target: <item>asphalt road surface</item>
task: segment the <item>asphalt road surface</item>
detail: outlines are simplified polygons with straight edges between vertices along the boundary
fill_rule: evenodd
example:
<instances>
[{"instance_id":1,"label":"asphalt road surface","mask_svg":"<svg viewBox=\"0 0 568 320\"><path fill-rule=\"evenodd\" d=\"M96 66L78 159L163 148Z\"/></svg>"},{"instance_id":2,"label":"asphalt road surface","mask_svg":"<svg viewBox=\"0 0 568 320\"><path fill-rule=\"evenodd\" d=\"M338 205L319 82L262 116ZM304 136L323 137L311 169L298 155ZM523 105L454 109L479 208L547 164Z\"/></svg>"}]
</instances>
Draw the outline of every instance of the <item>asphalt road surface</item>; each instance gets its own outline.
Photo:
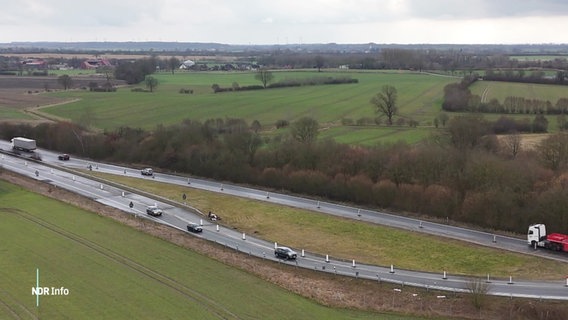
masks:
<instances>
[{"instance_id":1,"label":"asphalt road surface","mask_svg":"<svg viewBox=\"0 0 568 320\"><path fill-rule=\"evenodd\" d=\"M27 159L31 154L23 153L17 157L9 154L10 150L9 143L0 140L0 167L79 194L140 217L153 220L187 232L186 225L190 222L203 224L203 232L198 234L188 233L188 236L194 236L213 241L244 253L290 265L292 267L301 267L341 275L427 288L450 291L465 292L472 278L456 276L442 270L438 273L430 273L397 269L396 265L386 266L365 265L352 260L345 261L333 257L324 252L306 252L300 248L294 248L298 253L298 259L289 261L275 258L274 252L275 243L248 235L208 220L204 215L181 202L177 203L149 194L83 175L73 169L79 168L85 169L91 166L94 171L116 174L176 184L253 199L271 202L384 225L458 239L492 247L500 248L564 261L568 261L566 255L554 254L545 250L533 250L527 247L525 240L508 237L441 224L439 224L331 203L264 191L206 180L158 173L151 177L141 175L139 169L92 162L71 157L70 161L61 161L57 159L58 154L45 150L37 150L42 158L41 163ZM525 281L513 278L503 279L494 279L488 275L489 294L502 296L568 300L568 280L562 279L555 281ZM145 208L150 205L158 205L164 212L161 217L153 217L146 214Z\"/></svg>"}]
</instances>

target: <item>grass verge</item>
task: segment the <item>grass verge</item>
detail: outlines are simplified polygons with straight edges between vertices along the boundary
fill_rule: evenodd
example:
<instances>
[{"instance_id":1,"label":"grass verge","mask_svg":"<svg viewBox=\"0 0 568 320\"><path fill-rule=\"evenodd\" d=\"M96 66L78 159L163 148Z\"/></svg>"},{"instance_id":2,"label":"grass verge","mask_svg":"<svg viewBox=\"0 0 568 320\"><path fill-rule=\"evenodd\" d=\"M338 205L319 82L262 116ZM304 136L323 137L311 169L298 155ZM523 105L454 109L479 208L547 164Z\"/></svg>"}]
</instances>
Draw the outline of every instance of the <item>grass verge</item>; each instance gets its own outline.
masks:
<instances>
[{"instance_id":1,"label":"grass verge","mask_svg":"<svg viewBox=\"0 0 568 320\"><path fill-rule=\"evenodd\" d=\"M67 204L32 193L0 180L0 239L3 243L0 273L0 318L31 319L76 319L85 318L108 319L247 319L370 319L376 319L379 315L374 313L325 307L244 272L111 220ZM40 269L40 286L69 288L69 296L41 296L39 308L30 289L36 285L36 269ZM381 314L383 319L413 319L401 316ZM190 237L181 233L179 237Z\"/></svg>"},{"instance_id":2,"label":"grass verge","mask_svg":"<svg viewBox=\"0 0 568 320\"><path fill-rule=\"evenodd\" d=\"M516 278L531 279L547 279L554 280L563 279L568 272L568 264L480 246L459 241L385 227L368 223L335 217L329 215L247 199L234 197L196 189L134 178L96 173L107 179L144 190L175 201L181 201L181 194L186 193L188 203L204 212L212 211L222 216L224 223L241 231L267 240L285 244L295 248L323 254L330 254L335 257L373 264L386 266L393 264L399 268L437 272L441 273L445 270L452 274L459 274L483 276L487 274L499 277L507 277L512 275Z\"/></svg>"}]
</instances>

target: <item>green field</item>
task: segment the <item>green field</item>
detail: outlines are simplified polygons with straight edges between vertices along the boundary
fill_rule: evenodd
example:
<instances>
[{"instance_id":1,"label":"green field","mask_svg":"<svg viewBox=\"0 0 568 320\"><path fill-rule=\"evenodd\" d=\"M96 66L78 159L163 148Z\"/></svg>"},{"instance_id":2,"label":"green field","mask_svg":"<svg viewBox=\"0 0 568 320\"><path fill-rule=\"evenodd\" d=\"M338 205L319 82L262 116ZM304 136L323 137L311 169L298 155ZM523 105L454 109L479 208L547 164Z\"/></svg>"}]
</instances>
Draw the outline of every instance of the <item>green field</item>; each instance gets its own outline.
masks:
<instances>
[{"instance_id":1,"label":"green field","mask_svg":"<svg viewBox=\"0 0 568 320\"><path fill-rule=\"evenodd\" d=\"M22 111L17 109L0 106L0 119L21 120L30 120L34 119L33 117L26 113L22 112Z\"/></svg>"},{"instance_id":2,"label":"green field","mask_svg":"<svg viewBox=\"0 0 568 320\"><path fill-rule=\"evenodd\" d=\"M175 201L180 199L181 194L186 193L190 204L204 212L212 211L222 215L224 223L243 232L256 235L268 241L288 244L293 247L323 254L333 252L334 257L385 266L392 264L402 269L422 270L440 273L445 270L450 273L483 276L489 273L503 278L513 274L515 278L534 279L563 279L568 272L568 264L469 244L460 241L426 235L332 216L325 214L236 197L229 196L207 191L127 177L95 173L98 175Z\"/></svg>"},{"instance_id":3,"label":"green field","mask_svg":"<svg viewBox=\"0 0 568 320\"><path fill-rule=\"evenodd\" d=\"M387 127L383 126L379 127L371 126L364 126L360 127L354 126L336 126L320 131L319 138L322 139L328 138L333 139L339 143L354 145L360 145L373 146L382 143L395 143L401 141L411 144L417 143L424 140L427 137L434 132L432 128L412 128L405 126L397 126Z\"/></svg>"},{"instance_id":4,"label":"green field","mask_svg":"<svg viewBox=\"0 0 568 320\"><path fill-rule=\"evenodd\" d=\"M523 97L529 99L549 100L554 105L559 98L568 98L568 87L560 85L546 85L542 84L520 83L493 81L476 81L470 88L472 94L478 95L483 98L482 102L487 102L492 99L496 99L502 103L507 96Z\"/></svg>"},{"instance_id":5,"label":"green field","mask_svg":"<svg viewBox=\"0 0 568 320\"><path fill-rule=\"evenodd\" d=\"M232 72L215 73L179 72L174 75L165 72L153 75L158 79L160 84L154 93L132 93L129 88L122 88L114 93L96 93L81 91L75 91L54 93L57 97L80 98L78 102L47 108L41 111L77 121L86 114L90 115L94 127L105 129L111 129L124 126L152 129L158 124L178 124L182 119L205 120L211 118L242 118L248 121L259 120L263 126L270 128L279 119L293 121L303 116L309 116L316 119L323 125L340 123L341 118L350 118L355 120L364 117L375 117L374 109L369 101L386 84L395 86L399 93L399 108L401 116L412 118L421 122L430 121L439 112L442 100L443 86L456 80L452 78L405 72L337 72L283 71L274 73L275 80L317 77L332 77L349 76L359 80L358 84L326 85L224 93L213 94L210 86L215 83L223 87L231 87L234 81L241 86L261 84L254 77L254 73ZM195 94L178 94L180 88L192 88Z\"/></svg>"},{"instance_id":6,"label":"green field","mask_svg":"<svg viewBox=\"0 0 568 320\"><path fill-rule=\"evenodd\" d=\"M220 319L378 319L417 319L412 318L328 308L291 293L248 274L190 251L127 227L114 221L26 191L0 180L0 238L2 242L0 266L0 319ZM42 296L38 307L30 289L36 285L36 269L40 269L40 286L68 288L68 296Z\"/></svg>"},{"instance_id":7,"label":"green field","mask_svg":"<svg viewBox=\"0 0 568 320\"><path fill-rule=\"evenodd\" d=\"M510 59L514 59L520 61L551 61L557 59L568 59L568 55L521 55L519 56L509 56Z\"/></svg>"},{"instance_id":8,"label":"green field","mask_svg":"<svg viewBox=\"0 0 568 320\"><path fill-rule=\"evenodd\" d=\"M95 93L82 90L52 93L55 97L66 99L78 99L78 101L40 109L46 115L76 121L88 118L92 127L101 129L110 130L123 126L153 130L158 124L168 125L177 124L184 119L201 120L216 118L242 118L248 121L259 120L263 128L263 135L268 136L282 135L283 130L273 131L276 120L287 120L291 122L305 116L317 119L320 124L320 138L330 138L342 143L372 146L378 143L402 141L413 144L427 138L432 131L432 121L440 113L444 86L459 79L438 75L393 71L331 71L321 72L296 70L292 71L273 71L276 80L322 77L351 77L359 80L358 84L325 85L237 92L213 93L211 87L214 83L224 87L231 87L235 82L242 86L260 84L252 72L177 72L173 75L167 71L153 74L160 82L154 93L130 92L131 87L124 87L113 93ZM548 100L554 103L560 98L568 96L566 86L479 81L471 87L472 93L480 95L486 101L495 98L502 102L509 95ZM398 94L399 117L418 121L418 128L411 128L406 125L382 126L342 126L342 119L348 119L355 123L361 118L372 119L377 116L369 101L386 83L397 88ZM555 132L556 121L549 118L549 131ZM194 94L179 94L181 88L194 90ZM495 119L501 115L490 114L486 118ZM13 112L8 117L18 117ZM133 87L144 88L142 84Z\"/></svg>"}]
</instances>

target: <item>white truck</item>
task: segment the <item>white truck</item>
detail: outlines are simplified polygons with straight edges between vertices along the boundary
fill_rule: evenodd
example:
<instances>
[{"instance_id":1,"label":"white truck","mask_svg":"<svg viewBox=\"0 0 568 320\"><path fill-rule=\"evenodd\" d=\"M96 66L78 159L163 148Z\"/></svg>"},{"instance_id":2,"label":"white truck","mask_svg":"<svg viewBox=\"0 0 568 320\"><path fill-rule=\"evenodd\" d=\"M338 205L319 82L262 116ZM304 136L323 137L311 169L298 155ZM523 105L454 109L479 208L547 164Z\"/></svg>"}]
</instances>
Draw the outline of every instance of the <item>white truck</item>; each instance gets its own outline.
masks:
<instances>
[{"instance_id":1,"label":"white truck","mask_svg":"<svg viewBox=\"0 0 568 320\"><path fill-rule=\"evenodd\" d=\"M15 150L19 150L27 152L31 152L37 148L36 145L36 140L26 138L22 137L16 137L12 139L11 138L12 148Z\"/></svg>"},{"instance_id":2,"label":"white truck","mask_svg":"<svg viewBox=\"0 0 568 320\"><path fill-rule=\"evenodd\" d=\"M527 238L528 244L535 249L538 247L542 247L550 250L568 252L568 235L556 233L547 234L546 230L546 226L543 224L533 224L529 226Z\"/></svg>"}]
</instances>

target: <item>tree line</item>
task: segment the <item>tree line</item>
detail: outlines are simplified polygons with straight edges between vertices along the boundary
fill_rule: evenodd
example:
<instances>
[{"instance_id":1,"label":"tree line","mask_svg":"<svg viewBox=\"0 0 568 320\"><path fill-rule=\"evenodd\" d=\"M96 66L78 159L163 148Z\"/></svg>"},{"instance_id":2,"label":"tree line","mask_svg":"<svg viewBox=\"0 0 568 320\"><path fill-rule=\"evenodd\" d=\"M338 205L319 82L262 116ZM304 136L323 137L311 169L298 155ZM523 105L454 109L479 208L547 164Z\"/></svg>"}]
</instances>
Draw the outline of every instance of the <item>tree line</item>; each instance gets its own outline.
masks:
<instances>
[{"instance_id":1,"label":"tree line","mask_svg":"<svg viewBox=\"0 0 568 320\"><path fill-rule=\"evenodd\" d=\"M211 119L204 121L185 120L178 125L168 126L159 125L153 131L124 127L98 134L89 133L73 123L41 124L36 126L4 124L0 127L0 136L4 139L20 136L35 138L39 146L101 161L125 163L137 166L152 166L160 170L241 183L251 184L371 207L385 209L444 220L449 219L490 228L524 233L528 224L538 222L554 225L557 231L568 232L568 216L565 212L568 205L568 134L554 134L532 149L523 148L518 134L500 140L490 133L491 124L480 115L451 117L444 128L439 130L422 144L410 145L404 143L382 144L372 147L351 146L324 139L316 139L319 126L314 119L304 118L294 122L271 139L258 135L258 122L248 123L241 119Z\"/></svg>"},{"instance_id":2,"label":"tree line","mask_svg":"<svg viewBox=\"0 0 568 320\"><path fill-rule=\"evenodd\" d=\"M491 81L498 81L515 82L528 83L551 84L563 85L568 84L566 80L568 75L565 70L557 70L555 76L547 76L544 70L540 69L531 71L527 76L526 70L522 69L516 70L515 69L497 70L489 69L483 77L484 80Z\"/></svg>"}]
</instances>

